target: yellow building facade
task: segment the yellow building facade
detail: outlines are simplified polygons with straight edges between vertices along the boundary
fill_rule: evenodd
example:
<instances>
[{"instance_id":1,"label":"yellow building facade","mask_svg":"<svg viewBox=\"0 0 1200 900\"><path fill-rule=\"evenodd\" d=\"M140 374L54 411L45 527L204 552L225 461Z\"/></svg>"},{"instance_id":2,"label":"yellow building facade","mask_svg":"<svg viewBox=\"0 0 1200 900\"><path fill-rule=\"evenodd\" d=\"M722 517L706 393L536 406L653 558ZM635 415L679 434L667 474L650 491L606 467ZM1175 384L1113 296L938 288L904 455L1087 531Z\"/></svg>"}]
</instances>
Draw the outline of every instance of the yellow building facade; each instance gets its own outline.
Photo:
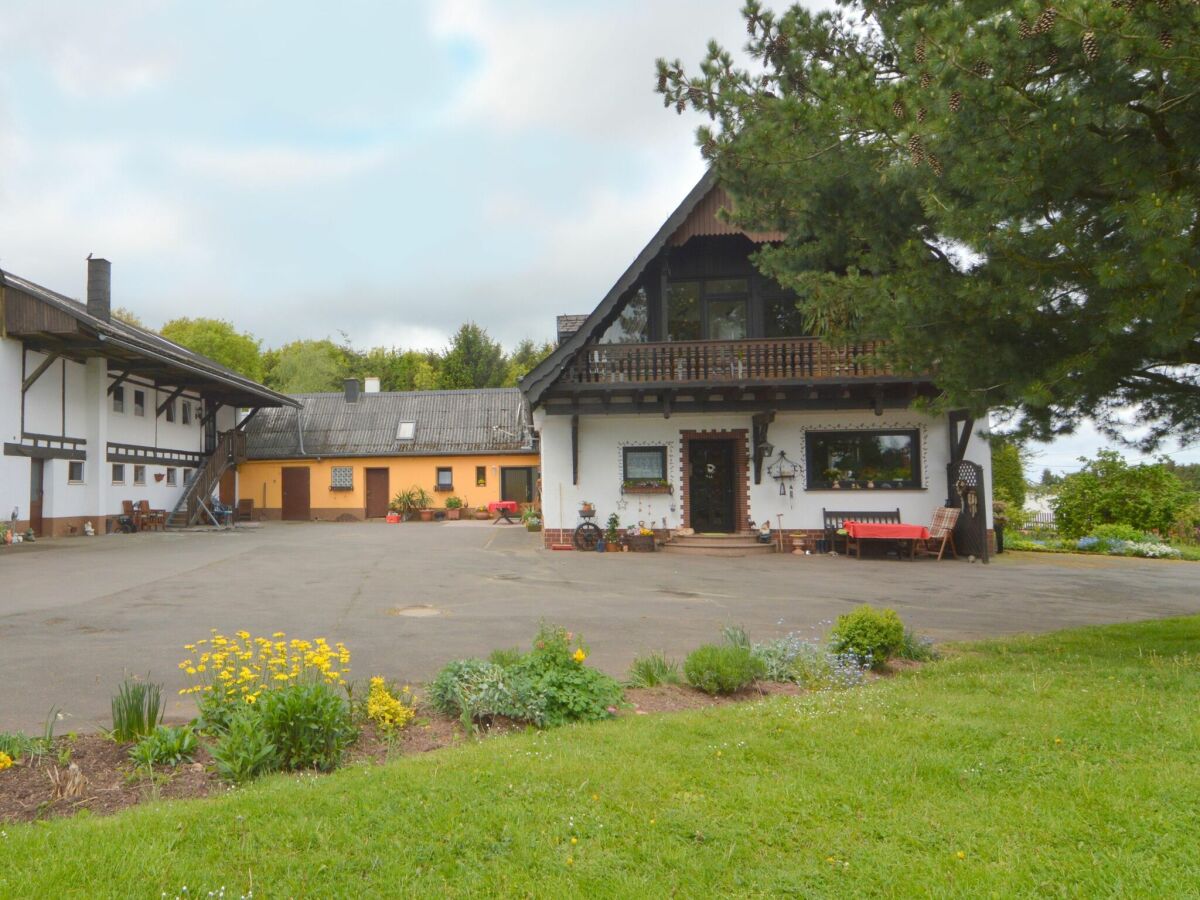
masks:
<instances>
[{"instance_id":1,"label":"yellow building facade","mask_svg":"<svg viewBox=\"0 0 1200 900\"><path fill-rule=\"evenodd\" d=\"M386 514L386 505L397 493L418 486L431 495L433 508L444 508L446 499L453 496L462 500L466 508L477 508L502 499L513 499L523 503L535 499L539 458L538 454L503 454L407 457L375 457L251 460L238 466L238 499L252 501L256 518L304 520L360 520ZM286 509L284 503L284 480L288 481L290 493L303 493L303 481L307 481L307 512L298 497L290 496Z\"/></svg>"}]
</instances>

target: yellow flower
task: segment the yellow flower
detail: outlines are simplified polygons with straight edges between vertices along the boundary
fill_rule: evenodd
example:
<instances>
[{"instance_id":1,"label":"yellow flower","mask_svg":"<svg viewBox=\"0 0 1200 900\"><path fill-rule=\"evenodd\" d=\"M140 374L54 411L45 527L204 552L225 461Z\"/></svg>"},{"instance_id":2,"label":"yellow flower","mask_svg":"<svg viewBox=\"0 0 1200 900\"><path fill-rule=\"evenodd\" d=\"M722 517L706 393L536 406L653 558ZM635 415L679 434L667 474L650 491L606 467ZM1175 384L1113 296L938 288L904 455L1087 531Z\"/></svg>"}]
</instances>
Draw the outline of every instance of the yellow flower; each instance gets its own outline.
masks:
<instances>
[{"instance_id":1,"label":"yellow flower","mask_svg":"<svg viewBox=\"0 0 1200 900\"><path fill-rule=\"evenodd\" d=\"M576 662L581 663L588 657L582 648L577 648L572 657Z\"/></svg>"},{"instance_id":2,"label":"yellow flower","mask_svg":"<svg viewBox=\"0 0 1200 900\"><path fill-rule=\"evenodd\" d=\"M185 670L188 675L193 675L197 674L197 668L189 666Z\"/></svg>"},{"instance_id":3,"label":"yellow flower","mask_svg":"<svg viewBox=\"0 0 1200 900\"><path fill-rule=\"evenodd\" d=\"M10 768L14 763L13 759L6 753L0 750L0 771Z\"/></svg>"},{"instance_id":4,"label":"yellow flower","mask_svg":"<svg viewBox=\"0 0 1200 900\"><path fill-rule=\"evenodd\" d=\"M958 851L956 855L958 860L965 860L966 856L965 852L961 851Z\"/></svg>"}]
</instances>

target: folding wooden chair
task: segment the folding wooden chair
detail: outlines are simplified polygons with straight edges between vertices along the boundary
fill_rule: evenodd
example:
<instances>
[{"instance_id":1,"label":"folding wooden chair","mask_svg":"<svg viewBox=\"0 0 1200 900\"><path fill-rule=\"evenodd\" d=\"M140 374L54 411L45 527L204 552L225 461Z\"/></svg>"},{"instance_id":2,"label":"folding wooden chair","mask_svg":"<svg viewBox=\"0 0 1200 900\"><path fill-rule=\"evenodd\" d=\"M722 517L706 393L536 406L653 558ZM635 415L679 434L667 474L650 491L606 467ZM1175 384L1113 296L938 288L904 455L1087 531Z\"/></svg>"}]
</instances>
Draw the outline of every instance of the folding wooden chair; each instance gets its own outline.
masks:
<instances>
[{"instance_id":1,"label":"folding wooden chair","mask_svg":"<svg viewBox=\"0 0 1200 900\"><path fill-rule=\"evenodd\" d=\"M920 551L921 555L933 555L933 547L937 544L937 559L941 560L948 545L953 558L957 559L957 552L954 541L953 532L961 511L956 507L940 507L935 512L929 529L930 535L929 539L921 544Z\"/></svg>"}]
</instances>

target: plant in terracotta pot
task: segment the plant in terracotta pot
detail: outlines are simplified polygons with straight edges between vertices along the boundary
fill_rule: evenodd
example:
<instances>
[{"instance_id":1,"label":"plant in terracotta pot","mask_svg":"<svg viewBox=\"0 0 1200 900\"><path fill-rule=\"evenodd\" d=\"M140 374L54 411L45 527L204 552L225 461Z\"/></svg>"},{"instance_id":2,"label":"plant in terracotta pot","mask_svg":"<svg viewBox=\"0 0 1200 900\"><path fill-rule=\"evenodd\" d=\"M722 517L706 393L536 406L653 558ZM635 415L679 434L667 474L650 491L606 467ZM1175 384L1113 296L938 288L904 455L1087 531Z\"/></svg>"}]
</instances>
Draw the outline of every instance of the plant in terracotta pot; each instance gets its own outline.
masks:
<instances>
[{"instance_id":1,"label":"plant in terracotta pot","mask_svg":"<svg viewBox=\"0 0 1200 900\"><path fill-rule=\"evenodd\" d=\"M446 518L451 521L459 519L465 502L460 498L452 495L446 499L445 503L446 513Z\"/></svg>"},{"instance_id":2,"label":"plant in terracotta pot","mask_svg":"<svg viewBox=\"0 0 1200 900\"><path fill-rule=\"evenodd\" d=\"M424 489L414 485L408 489L398 492L389 505L390 509L400 514L403 520L407 521L419 515L422 521L431 521L433 512L430 508L433 499Z\"/></svg>"},{"instance_id":3,"label":"plant in terracotta pot","mask_svg":"<svg viewBox=\"0 0 1200 900\"><path fill-rule=\"evenodd\" d=\"M541 518L537 510L532 506L528 506L521 512L521 520L528 532L536 532L542 530L542 523Z\"/></svg>"},{"instance_id":4,"label":"plant in terracotta pot","mask_svg":"<svg viewBox=\"0 0 1200 900\"><path fill-rule=\"evenodd\" d=\"M474 516L476 520L484 521L490 519L490 514L486 506L479 506L474 511Z\"/></svg>"}]
</instances>

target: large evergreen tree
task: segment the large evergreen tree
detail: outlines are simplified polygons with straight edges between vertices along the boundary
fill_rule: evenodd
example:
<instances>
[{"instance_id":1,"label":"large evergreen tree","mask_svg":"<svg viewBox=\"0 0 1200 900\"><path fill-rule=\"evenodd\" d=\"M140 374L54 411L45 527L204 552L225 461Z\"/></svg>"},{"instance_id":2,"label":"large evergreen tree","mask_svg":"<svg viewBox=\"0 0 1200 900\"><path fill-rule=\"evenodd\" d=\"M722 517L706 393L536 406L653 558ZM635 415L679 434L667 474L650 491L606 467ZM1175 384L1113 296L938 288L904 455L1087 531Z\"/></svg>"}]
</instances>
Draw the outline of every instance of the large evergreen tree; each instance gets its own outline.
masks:
<instances>
[{"instance_id":1,"label":"large evergreen tree","mask_svg":"<svg viewBox=\"0 0 1200 900\"><path fill-rule=\"evenodd\" d=\"M473 322L469 322L460 327L442 361L439 377L440 387L444 389L461 389L499 387L503 385L506 373L506 361L503 348L489 337L487 331Z\"/></svg>"},{"instance_id":2,"label":"large evergreen tree","mask_svg":"<svg viewBox=\"0 0 1200 900\"><path fill-rule=\"evenodd\" d=\"M783 229L789 240L757 254L759 268L800 293L809 322L834 340L869 335L890 339L886 355L899 370L933 374L945 405L1018 410L1024 432L1043 439L1071 430L1084 415L1122 437L1121 412L1135 406L1150 429L1147 447L1172 432L1189 441L1200 436L1200 5L1189 0L1021 0L864 0L815 14L795 5L779 16L751 0L743 8L752 65L744 69L716 43L694 74L676 62L659 61L659 91L681 112L690 105L713 117L698 139L739 206L734 217L748 227Z\"/></svg>"}]
</instances>

